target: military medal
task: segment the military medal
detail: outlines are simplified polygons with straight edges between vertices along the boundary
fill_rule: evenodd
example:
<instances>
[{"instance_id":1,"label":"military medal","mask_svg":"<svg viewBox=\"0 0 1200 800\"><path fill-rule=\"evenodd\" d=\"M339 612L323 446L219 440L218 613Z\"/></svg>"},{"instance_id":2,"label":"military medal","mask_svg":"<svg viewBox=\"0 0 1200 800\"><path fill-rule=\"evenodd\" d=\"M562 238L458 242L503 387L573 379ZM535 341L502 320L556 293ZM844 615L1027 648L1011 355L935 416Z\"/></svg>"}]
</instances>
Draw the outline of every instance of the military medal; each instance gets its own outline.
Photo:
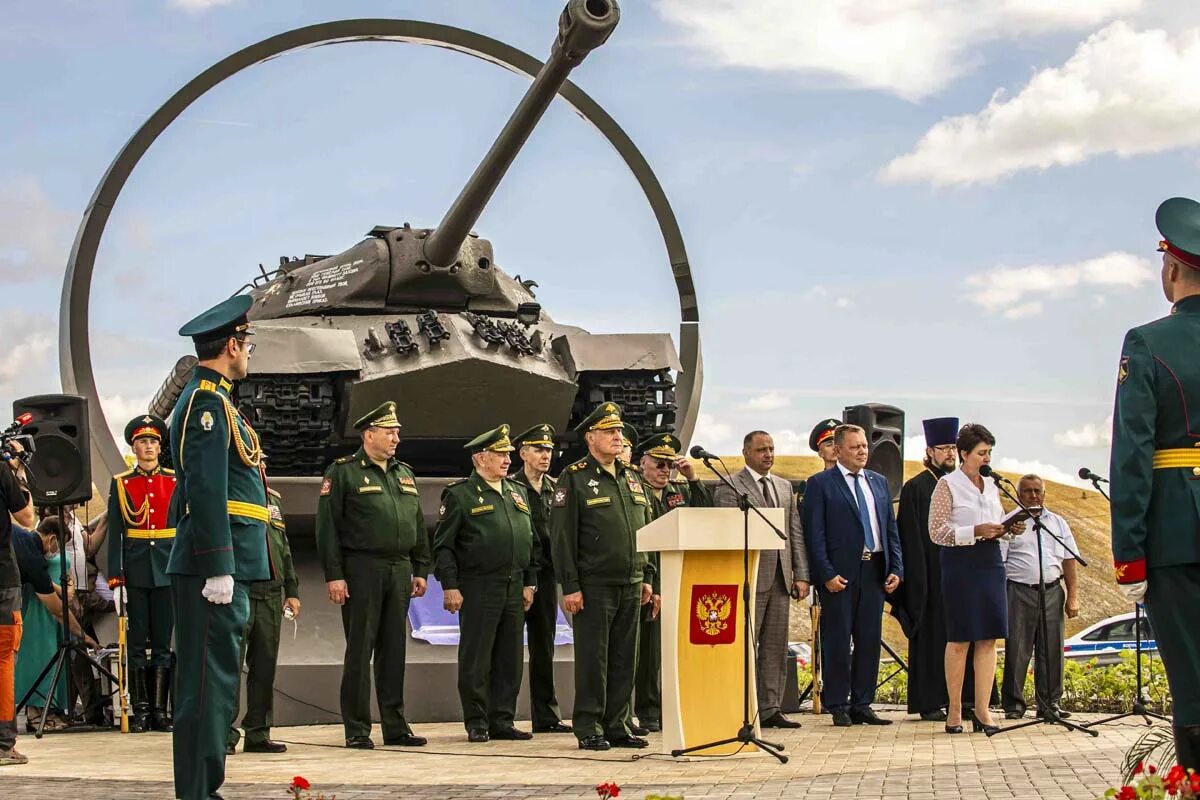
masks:
<instances>
[{"instance_id":1,"label":"military medal","mask_svg":"<svg viewBox=\"0 0 1200 800\"><path fill-rule=\"evenodd\" d=\"M202 413L200 420L201 427L206 431L211 431L213 427L214 423L213 415L208 410Z\"/></svg>"},{"instance_id":2,"label":"military medal","mask_svg":"<svg viewBox=\"0 0 1200 800\"><path fill-rule=\"evenodd\" d=\"M590 479L587 485L593 490L594 494L599 495L599 482L594 479Z\"/></svg>"}]
</instances>

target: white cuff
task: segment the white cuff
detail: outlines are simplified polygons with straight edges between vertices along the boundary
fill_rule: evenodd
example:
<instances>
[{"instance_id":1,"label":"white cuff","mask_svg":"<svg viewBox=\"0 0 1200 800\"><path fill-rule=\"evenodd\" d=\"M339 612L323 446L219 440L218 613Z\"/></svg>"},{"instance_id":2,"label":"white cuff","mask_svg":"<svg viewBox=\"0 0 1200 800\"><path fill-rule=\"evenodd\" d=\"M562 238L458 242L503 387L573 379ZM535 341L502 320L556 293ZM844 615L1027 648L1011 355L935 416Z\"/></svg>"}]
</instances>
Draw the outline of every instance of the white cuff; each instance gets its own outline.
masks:
<instances>
[{"instance_id":1,"label":"white cuff","mask_svg":"<svg viewBox=\"0 0 1200 800\"><path fill-rule=\"evenodd\" d=\"M973 545L977 542L974 532L974 526L967 527L958 527L954 528L954 538L956 546L962 546Z\"/></svg>"}]
</instances>

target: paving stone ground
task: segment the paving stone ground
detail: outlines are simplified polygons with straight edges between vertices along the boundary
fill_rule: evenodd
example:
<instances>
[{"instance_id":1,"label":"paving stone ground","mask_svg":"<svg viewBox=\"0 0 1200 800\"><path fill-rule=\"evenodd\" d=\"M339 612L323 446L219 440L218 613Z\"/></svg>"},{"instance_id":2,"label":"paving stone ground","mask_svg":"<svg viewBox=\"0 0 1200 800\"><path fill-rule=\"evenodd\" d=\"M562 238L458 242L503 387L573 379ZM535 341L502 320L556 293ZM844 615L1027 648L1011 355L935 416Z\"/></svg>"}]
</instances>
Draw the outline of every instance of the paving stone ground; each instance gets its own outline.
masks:
<instances>
[{"instance_id":1,"label":"paving stone ground","mask_svg":"<svg viewBox=\"0 0 1200 800\"><path fill-rule=\"evenodd\" d=\"M273 737L288 742L289 752L280 756L238 754L228 759L227 782L220 792L226 800L288 798L285 788L296 774L308 778L314 789L338 800L389 798L596 798L595 784L612 780L621 786L621 797L639 800L649 794L691 798L879 798L903 800L1042 798L1095 798L1119 781L1123 753L1145 728L1137 724L1101 726L1098 739L1044 724L989 738L981 734L945 735L942 725L884 711L896 724L884 727L832 728L828 717L801 716L802 729L767 733L785 746L790 761L784 766L767 757L679 761L657 753L658 737L651 736L652 750L583 754L570 735L542 735L529 742L496 742L470 746L459 724L420 725L418 732L431 740L425 749L378 748L374 751L346 751L340 726L277 728ZM31 758L29 765L0 768L0 798L17 797L47 800L90 798L130 800L172 798L170 735L101 733L22 736L17 747Z\"/></svg>"}]
</instances>

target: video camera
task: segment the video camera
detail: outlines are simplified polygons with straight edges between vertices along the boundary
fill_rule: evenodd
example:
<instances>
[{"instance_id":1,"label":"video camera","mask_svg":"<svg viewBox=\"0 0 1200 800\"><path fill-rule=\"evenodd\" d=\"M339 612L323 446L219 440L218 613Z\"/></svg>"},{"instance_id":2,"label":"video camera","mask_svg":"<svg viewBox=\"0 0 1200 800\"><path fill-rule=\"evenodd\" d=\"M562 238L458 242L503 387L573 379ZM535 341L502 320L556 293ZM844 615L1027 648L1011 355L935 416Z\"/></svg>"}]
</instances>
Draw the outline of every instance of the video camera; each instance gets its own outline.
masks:
<instances>
[{"instance_id":1,"label":"video camera","mask_svg":"<svg viewBox=\"0 0 1200 800\"><path fill-rule=\"evenodd\" d=\"M27 412L17 417L9 427L0 432L0 462L8 462L15 458L21 462L27 464L35 451L36 447L32 435L20 433L33 419L33 414ZM22 449L19 451L11 445L15 442L19 444Z\"/></svg>"}]
</instances>

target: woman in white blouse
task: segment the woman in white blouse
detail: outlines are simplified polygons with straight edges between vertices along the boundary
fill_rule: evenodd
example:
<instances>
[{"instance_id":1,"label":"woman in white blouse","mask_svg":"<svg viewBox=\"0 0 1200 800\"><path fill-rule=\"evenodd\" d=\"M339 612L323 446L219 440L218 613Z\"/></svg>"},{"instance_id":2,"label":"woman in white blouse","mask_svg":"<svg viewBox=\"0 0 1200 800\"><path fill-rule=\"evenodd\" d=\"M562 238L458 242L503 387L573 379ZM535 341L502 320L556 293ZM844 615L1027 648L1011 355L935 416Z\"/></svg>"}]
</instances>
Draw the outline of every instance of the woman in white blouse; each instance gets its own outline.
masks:
<instances>
[{"instance_id":1,"label":"woman in white blouse","mask_svg":"<svg viewBox=\"0 0 1200 800\"><path fill-rule=\"evenodd\" d=\"M995 676L997 640L1007 636L1006 578L998 540L1009 531L1000 523L1004 514L996 485L980 475L980 468L990 462L995 438L983 425L967 424L961 428L957 440L961 468L942 477L935 488L930 505L929 536L940 547L941 585L944 601L947 638L945 668L949 705L945 729L947 733L962 733L962 694L967 652L974 643L974 709L972 727L974 732L995 730L988 703Z\"/></svg>"}]
</instances>

